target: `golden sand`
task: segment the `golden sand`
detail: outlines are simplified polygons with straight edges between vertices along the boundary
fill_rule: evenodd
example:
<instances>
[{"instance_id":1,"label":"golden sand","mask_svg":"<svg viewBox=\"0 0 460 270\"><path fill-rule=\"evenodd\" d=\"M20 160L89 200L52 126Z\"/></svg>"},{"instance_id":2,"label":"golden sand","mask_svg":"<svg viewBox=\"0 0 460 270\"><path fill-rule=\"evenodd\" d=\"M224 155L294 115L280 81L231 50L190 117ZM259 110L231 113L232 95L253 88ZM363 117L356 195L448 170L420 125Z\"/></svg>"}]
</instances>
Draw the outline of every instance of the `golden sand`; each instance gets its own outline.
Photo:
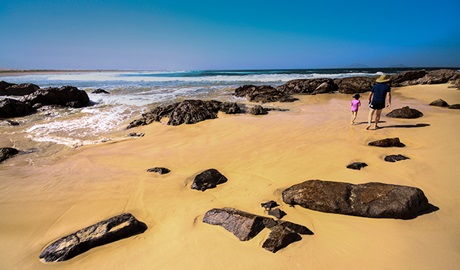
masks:
<instances>
[{"instance_id":1,"label":"golden sand","mask_svg":"<svg viewBox=\"0 0 460 270\"><path fill-rule=\"evenodd\" d=\"M332 94L299 97L300 101L288 104L282 103L269 105L291 110L287 112L272 111L266 116L236 115L219 115L219 119L174 127L158 123L132 130L147 134L141 138L80 148L46 166L11 166L14 159L26 158L25 154L0 164L0 269L457 269L460 262L460 142L458 138L460 123L460 111L428 106L431 101L442 98L451 104L460 103L460 92L445 84L394 88L392 109L408 106L423 111L424 117L417 119L398 119L383 117L382 129L365 131L368 110L365 97L355 125L350 125L350 95ZM440 210L410 220L374 219L323 213L284 204L280 196L283 189L309 179L333 180L353 183L378 182L414 186L423 190L431 203ZM315 233L273 254L260 247L270 231L265 230L250 241L242 242L221 227L202 223L205 211L218 207L231 207L256 214L266 215L260 203L274 199L287 214L283 219L307 226ZM66 262L42 264L38 257L43 248L52 241L92 224L124 212L129 212L150 227L143 234L93 249ZM228 178L228 182L205 192L189 189L193 175L209 168L217 169ZM398 136L406 148L375 148L366 145L369 141ZM383 157L390 154L403 154L411 159L394 163L383 162ZM145 172L149 168L157 166L168 167L172 173L164 175ZM347 165L356 161L366 162L369 166L359 171L347 169ZM417 124L429 124L424 127L403 128Z\"/></svg>"}]
</instances>

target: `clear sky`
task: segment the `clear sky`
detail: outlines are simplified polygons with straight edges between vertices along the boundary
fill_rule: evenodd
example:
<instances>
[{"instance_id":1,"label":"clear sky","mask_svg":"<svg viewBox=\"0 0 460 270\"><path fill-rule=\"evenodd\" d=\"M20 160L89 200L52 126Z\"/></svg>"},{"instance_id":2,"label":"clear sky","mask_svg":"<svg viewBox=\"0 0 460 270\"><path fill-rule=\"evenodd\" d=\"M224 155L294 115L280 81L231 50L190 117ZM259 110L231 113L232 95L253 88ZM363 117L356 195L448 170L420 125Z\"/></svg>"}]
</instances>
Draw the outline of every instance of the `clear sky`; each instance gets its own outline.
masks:
<instances>
[{"instance_id":1,"label":"clear sky","mask_svg":"<svg viewBox=\"0 0 460 270\"><path fill-rule=\"evenodd\" d=\"M314 0L255 1L247 0L130 0L0 0L0 68L33 69L141 69L164 70L203 69L260 69L307 68L381 67L404 66L413 67L460 67L460 0L396 0L377 1L367 0Z\"/></svg>"}]
</instances>

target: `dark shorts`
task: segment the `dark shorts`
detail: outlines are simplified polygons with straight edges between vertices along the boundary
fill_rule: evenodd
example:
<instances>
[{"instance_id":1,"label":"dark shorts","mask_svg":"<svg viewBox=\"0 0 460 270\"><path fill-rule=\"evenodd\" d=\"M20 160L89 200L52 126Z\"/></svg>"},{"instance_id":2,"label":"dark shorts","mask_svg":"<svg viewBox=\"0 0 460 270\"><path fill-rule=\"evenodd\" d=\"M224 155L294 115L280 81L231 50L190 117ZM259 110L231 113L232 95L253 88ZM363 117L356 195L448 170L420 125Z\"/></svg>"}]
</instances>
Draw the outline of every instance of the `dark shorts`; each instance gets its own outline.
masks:
<instances>
[{"instance_id":1,"label":"dark shorts","mask_svg":"<svg viewBox=\"0 0 460 270\"><path fill-rule=\"evenodd\" d=\"M380 110L385 108L385 101L381 102L383 101L373 101L373 102L369 104L369 107L373 109Z\"/></svg>"}]
</instances>

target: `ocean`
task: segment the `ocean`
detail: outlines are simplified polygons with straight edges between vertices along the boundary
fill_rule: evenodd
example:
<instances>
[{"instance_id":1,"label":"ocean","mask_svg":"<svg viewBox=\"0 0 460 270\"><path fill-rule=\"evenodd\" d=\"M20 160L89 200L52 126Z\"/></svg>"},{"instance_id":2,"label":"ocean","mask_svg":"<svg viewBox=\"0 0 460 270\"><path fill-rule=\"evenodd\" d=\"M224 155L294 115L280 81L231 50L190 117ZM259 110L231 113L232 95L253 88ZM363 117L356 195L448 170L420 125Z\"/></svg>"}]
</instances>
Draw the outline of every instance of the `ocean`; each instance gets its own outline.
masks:
<instances>
[{"instance_id":1,"label":"ocean","mask_svg":"<svg viewBox=\"0 0 460 270\"><path fill-rule=\"evenodd\" d=\"M5 121L0 121L0 135L3 141L8 140L19 149L31 152L45 152L50 155L67 147L74 148L90 144L95 144L116 139L119 135L133 119L139 118L142 113L154 107L187 99L216 99L222 101L239 102L242 98L236 98L232 94L237 87L248 84L277 86L294 79L329 78L339 78L355 76L374 76L381 73L392 74L407 70L411 68L374 68L370 69L309 69L287 70L220 70L162 71L115 71L81 72L49 72L42 74L11 76L0 76L0 80L12 83L31 83L39 85L41 88L71 85L87 92L91 101L91 106L76 109L72 108L57 108L42 111L30 116L10 119L20 124L14 127ZM92 94L95 89L103 89L111 94Z\"/></svg>"}]
</instances>

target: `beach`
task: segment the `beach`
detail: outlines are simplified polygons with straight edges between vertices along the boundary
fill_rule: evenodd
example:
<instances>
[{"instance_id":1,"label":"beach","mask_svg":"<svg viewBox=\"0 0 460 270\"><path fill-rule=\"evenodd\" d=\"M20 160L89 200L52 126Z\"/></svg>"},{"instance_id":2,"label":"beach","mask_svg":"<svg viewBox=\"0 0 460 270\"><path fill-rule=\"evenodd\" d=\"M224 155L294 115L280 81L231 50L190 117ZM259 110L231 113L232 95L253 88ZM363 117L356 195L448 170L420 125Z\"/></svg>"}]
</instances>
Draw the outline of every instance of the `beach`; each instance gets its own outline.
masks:
<instances>
[{"instance_id":1,"label":"beach","mask_svg":"<svg viewBox=\"0 0 460 270\"><path fill-rule=\"evenodd\" d=\"M458 196L460 189L458 165L460 146L458 138L460 115L458 110L429 106L430 101L441 98L452 104L460 103L460 92L447 84L398 87L392 88L393 106L383 110L381 129L367 131L367 93L363 94L362 103L355 125L350 125L350 95L337 93L317 95L295 95L300 100L292 103L269 103L273 107L286 109L290 111L271 111L265 116L219 114L217 119L204 121L193 125L167 126L166 120L119 133L137 132L146 133L144 137L110 141L63 150L40 161L32 162L29 155L19 155L0 164L0 235L2 240L0 262L0 269L388 269L457 269L460 259L460 200ZM417 187L423 190L429 201L437 210L408 220L367 218L318 212L282 203L281 192L286 188L309 179L317 179L353 183L379 182ZM274 254L261 248L270 231L265 229L253 239L243 242L221 227L202 223L203 215L212 208L230 207L258 215L268 216L260 204L270 200L276 201L287 214L283 219L307 226L315 235L305 235L299 240ZM37 258L45 246L57 239L100 221L128 211L149 227L144 233L90 250L68 261L44 264ZM190 189L193 175L214 167L228 178L228 182L203 192ZM387 112L407 105L423 112L424 116L417 119L400 119L384 117ZM371 140L399 137L405 148L376 148L367 145ZM402 154L410 158L396 163L384 162L383 157L391 154ZM151 167L167 167L172 173L162 175L146 172ZM360 171L347 169L346 165L357 161L369 164ZM2 147L11 146L7 138L1 137Z\"/></svg>"}]
</instances>

